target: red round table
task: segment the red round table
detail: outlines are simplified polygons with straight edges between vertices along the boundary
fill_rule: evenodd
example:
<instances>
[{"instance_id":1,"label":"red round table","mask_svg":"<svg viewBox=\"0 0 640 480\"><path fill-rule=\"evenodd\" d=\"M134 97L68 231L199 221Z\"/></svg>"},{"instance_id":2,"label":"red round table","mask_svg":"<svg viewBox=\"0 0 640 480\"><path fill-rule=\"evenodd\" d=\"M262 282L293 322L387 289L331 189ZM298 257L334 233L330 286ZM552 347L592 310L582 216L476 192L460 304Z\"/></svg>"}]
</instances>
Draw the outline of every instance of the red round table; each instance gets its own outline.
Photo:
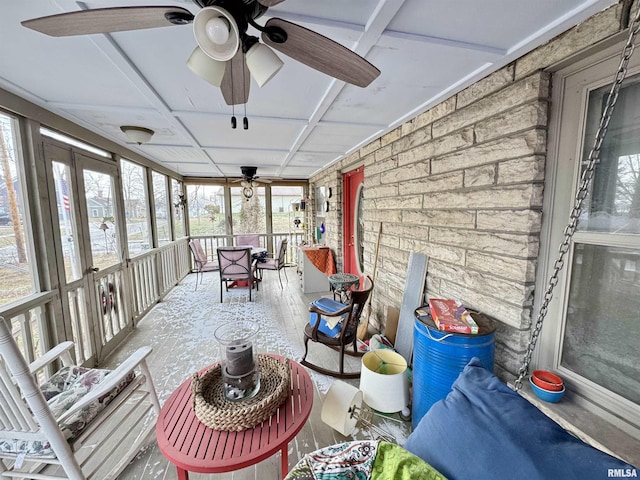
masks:
<instances>
[{"instance_id":1,"label":"red round table","mask_svg":"<svg viewBox=\"0 0 640 480\"><path fill-rule=\"evenodd\" d=\"M283 479L288 473L288 444L304 426L310 414L313 402L313 386L308 373L299 363L291 360L291 390L288 398L271 417L252 428L237 432L213 430L200 422L193 411L191 392L191 378L187 379L172 394L162 407L156 426L156 435L159 448L165 457L176 466L179 480L187 480L189 471L203 473L221 473L237 470L257 463L280 451L282 475ZM273 355L283 361L284 357Z\"/></svg>"}]
</instances>

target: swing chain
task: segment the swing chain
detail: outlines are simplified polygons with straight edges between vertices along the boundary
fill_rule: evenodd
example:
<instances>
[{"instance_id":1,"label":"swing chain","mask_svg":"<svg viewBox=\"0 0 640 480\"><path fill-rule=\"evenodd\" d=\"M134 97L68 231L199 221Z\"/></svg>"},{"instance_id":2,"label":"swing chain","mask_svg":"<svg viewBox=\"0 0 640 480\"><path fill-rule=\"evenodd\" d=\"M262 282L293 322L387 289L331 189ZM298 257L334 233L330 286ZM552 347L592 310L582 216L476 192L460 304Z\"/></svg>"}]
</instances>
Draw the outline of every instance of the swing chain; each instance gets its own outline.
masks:
<instances>
[{"instance_id":1,"label":"swing chain","mask_svg":"<svg viewBox=\"0 0 640 480\"><path fill-rule=\"evenodd\" d=\"M543 322L547 314L549 305L553 297L553 291L559 280L560 271L564 268L564 258L570 249L572 238L576 230L584 201L589 192L589 187L595 172L595 167L599 160L601 146L607 131L619 93L621 85L627 74L628 64L634 50L634 41L636 36L640 31L640 5L630 25L629 37L621 55L621 60L613 83L609 92L592 148L589 153L587 165L582 173L573 208L570 213L570 220L564 231L564 238L559 248L558 256L554 264L535 325L531 331L522 366L520 368L518 377L513 384L516 391L522 389L522 383L528 372L533 352L539 337Z\"/></svg>"}]
</instances>

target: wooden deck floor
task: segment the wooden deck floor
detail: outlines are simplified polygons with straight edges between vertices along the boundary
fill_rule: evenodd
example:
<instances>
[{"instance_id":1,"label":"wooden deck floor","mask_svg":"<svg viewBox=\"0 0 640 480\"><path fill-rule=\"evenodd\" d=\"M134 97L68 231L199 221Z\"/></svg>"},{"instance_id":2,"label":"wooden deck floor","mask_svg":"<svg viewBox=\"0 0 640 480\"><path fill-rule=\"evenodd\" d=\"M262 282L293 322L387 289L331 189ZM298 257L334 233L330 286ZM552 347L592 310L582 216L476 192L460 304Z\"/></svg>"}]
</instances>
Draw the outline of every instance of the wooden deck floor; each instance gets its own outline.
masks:
<instances>
[{"instance_id":1,"label":"wooden deck floor","mask_svg":"<svg viewBox=\"0 0 640 480\"><path fill-rule=\"evenodd\" d=\"M303 330L308 318L308 303L323 294L303 295L294 268L288 268L288 280L281 289L276 272L265 272L264 279L253 301L249 302L246 288L238 288L224 294L223 304L219 303L219 282L217 272L205 273L203 282L194 291L196 276L190 275L144 318L140 321L136 330L110 359L110 364L115 364L141 345L151 345L153 349L149 364L161 403L191 374L221 358L219 348L212 334L218 325L235 318L253 318L262 325L257 343L259 351L277 353L299 361L304 350ZM315 386L314 405L309 421L289 446L289 463L291 467L305 454L321 447L348 440L320 420L322 398L335 379L309 370ZM162 456L152 435L147 446L121 475L120 479L143 479L172 480L177 478L175 467ZM243 480L254 479L278 479L280 475L280 459L277 455L254 466L231 473L214 475L190 474L190 478L196 480L208 478ZM331 368L337 368L338 354L323 346L311 343L308 359ZM402 444L409 433L410 423L383 419L384 429L391 432ZM374 438L368 430L358 429L354 436L358 438ZM348 358L350 368L359 369L359 358ZM358 380L348 381L358 387Z\"/></svg>"}]
</instances>

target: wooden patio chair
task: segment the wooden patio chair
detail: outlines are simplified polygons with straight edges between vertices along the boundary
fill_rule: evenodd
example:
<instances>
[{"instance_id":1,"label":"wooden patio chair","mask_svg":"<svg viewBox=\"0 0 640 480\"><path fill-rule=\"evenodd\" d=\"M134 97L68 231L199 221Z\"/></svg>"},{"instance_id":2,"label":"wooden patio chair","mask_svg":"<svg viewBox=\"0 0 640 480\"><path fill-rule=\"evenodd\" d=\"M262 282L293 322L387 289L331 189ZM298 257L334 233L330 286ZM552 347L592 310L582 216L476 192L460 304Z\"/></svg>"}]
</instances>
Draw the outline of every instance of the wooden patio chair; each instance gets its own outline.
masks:
<instances>
[{"instance_id":1,"label":"wooden patio chair","mask_svg":"<svg viewBox=\"0 0 640 480\"><path fill-rule=\"evenodd\" d=\"M280 271L285 267L287 244L288 243L287 239L281 239L278 243L276 255L273 256L273 258L269 258L262 260L257 263L257 267L261 280L263 270L270 270L278 272L281 288L283 288ZM285 277L288 284L288 279L285 268Z\"/></svg>"},{"instance_id":2,"label":"wooden patio chair","mask_svg":"<svg viewBox=\"0 0 640 480\"><path fill-rule=\"evenodd\" d=\"M204 272L218 271L219 269L217 258L213 260L209 260L206 255L199 240L197 239L193 239L189 241L189 246L194 258L194 263L197 269L197 275L195 287L197 291L198 281L198 274L200 277L200 284L202 281Z\"/></svg>"},{"instance_id":3,"label":"wooden patio chair","mask_svg":"<svg viewBox=\"0 0 640 480\"><path fill-rule=\"evenodd\" d=\"M220 303L223 299L223 283L227 292L229 287L229 282L235 283L235 286L239 286L242 282L246 282L249 289L249 299L251 302L251 296L254 284L258 291L258 284L256 276L256 262L252 257L251 248L235 247L219 247L217 250L220 279Z\"/></svg>"},{"instance_id":4,"label":"wooden patio chair","mask_svg":"<svg viewBox=\"0 0 640 480\"><path fill-rule=\"evenodd\" d=\"M116 478L143 446L154 427L160 406L145 359L151 351L150 347L140 348L113 371L72 366L70 351L74 342L63 342L29 365L21 353L11 331L9 322L0 317L0 476L14 478L56 479L65 478L76 480L92 479L103 480ZM59 358L64 367L41 385L36 384L37 374Z\"/></svg>"},{"instance_id":5,"label":"wooden patio chair","mask_svg":"<svg viewBox=\"0 0 640 480\"><path fill-rule=\"evenodd\" d=\"M320 298L309 305L310 319L304 330L305 352L300 363L312 369L324 374L340 378L356 378L360 377L360 372L344 372L344 355L360 356L364 354L357 349L357 328L366 302L373 288L373 279L368 275L363 289L349 291L349 302L344 304L326 297ZM306 360L309 340L329 347L339 352L339 371L331 370L312 363ZM346 349L350 344L353 348L353 352Z\"/></svg>"}]
</instances>

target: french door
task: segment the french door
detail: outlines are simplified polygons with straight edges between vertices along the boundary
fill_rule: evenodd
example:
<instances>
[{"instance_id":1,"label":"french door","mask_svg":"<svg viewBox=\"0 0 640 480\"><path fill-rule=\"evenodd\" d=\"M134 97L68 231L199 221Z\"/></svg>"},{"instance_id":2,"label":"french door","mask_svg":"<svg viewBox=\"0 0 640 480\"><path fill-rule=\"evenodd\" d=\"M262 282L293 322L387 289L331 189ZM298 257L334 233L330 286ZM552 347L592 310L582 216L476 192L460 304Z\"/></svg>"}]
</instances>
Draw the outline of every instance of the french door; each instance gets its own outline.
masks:
<instances>
[{"instance_id":1,"label":"french door","mask_svg":"<svg viewBox=\"0 0 640 480\"><path fill-rule=\"evenodd\" d=\"M76 343L76 356L79 363L97 363L107 356L132 327L126 301L127 284L125 272L126 245L122 230L123 221L118 169L113 160L100 158L88 153L46 138L43 149L47 160L50 205L55 234L53 239L64 318L64 336Z\"/></svg>"},{"instance_id":2,"label":"french door","mask_svg":"<svg viewBox=\"0 0 640 480\"><path fill-rule=\"evenodd\" d=\"M343 237L344 241L343 247L344 251L344 272L356 274L362 277L364 273L364 226L363 207L364 193L363 189L364 181L364 166L343 174L343 201L344 223L343 227L344 233Z\"/></svg>"}]
</instances>

